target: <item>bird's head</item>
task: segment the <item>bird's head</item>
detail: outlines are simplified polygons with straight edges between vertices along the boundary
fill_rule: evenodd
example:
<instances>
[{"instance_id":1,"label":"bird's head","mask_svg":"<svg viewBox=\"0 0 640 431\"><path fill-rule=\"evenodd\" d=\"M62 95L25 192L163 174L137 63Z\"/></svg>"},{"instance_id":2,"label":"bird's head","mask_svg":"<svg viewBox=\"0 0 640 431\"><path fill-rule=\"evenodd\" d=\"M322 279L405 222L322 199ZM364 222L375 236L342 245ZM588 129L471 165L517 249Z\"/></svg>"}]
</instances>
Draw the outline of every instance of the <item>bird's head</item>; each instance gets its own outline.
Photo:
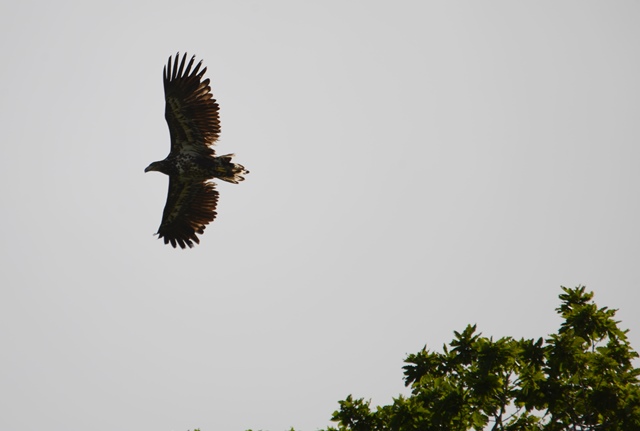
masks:
<instances>
[{"instance_id":1,"label":"bird's head","mask_svg":"<svg viewBox=\"0 0 640 431\"><path fill-rule=\"evenodd\" d=\"M162 171L162 168L163 166L161 161L157 161L152 163L145 169L145 173L151 171Z\"/></svg>"}]
</instances>

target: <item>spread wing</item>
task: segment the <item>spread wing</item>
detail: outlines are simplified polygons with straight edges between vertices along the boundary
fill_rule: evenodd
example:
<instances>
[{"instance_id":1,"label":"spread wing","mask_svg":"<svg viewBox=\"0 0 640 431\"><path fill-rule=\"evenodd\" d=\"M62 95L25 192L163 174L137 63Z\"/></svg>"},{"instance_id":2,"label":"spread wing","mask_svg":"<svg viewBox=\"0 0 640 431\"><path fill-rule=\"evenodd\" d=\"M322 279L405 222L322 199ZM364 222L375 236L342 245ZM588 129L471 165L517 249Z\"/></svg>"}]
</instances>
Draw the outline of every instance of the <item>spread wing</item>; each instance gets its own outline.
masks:
<instances>
[{"instance_id":1,"label":"spread wing","mask_svg":"<svg viewBox=\"0 0 640 431\"><path fill-rule=\"evenodd\" d=\"M201 70L202 60L191 70L196 57L194 55L185 67L187 54L185 53L181 61L177 52L174 60L170 57L163 73L166 105L165 112L165 117L169 127L171 142L171 153L178 152L195 152L202 155L213 155L214 151L209 146L213 145L220 136L219 107L211 93L210 82L209 78L202 80L206 67Z\"/></svg>"},{"instance_id":2,"label":"spread wing","mask_svg":"<svg viewBox=\"0 0 640 431\"><path fill-rule=\"evenodd\" d=\"M191 182L185 181L174 175L170 177L167 201L164 209L162 221L158 231L159 238L164 238L164 244L170 243L175 248L177 244L183 249L187 246L191 248L196 243L200 243L197 234L202 234L207 224L213 221L216 216L216 207L218 199L218 194L213 183L207 182Z\"/></svg>"}]
</instances>

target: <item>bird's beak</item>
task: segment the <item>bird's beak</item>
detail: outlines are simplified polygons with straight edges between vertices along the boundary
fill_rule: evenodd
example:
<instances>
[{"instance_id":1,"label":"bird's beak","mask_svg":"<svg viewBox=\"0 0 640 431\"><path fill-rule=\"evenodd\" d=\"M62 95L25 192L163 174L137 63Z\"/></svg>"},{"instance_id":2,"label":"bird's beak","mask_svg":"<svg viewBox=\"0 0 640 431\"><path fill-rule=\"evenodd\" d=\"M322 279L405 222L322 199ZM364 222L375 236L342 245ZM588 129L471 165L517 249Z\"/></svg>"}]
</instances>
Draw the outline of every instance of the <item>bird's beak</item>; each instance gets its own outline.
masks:
<instances>
[{"instance_id":1,"label":"bird's beak","mask_svg":"<svg viewBox=\"0 0 640 431\"><path fill-rule=\"evenodd\" d=\"M144 171L145 173L150 171L153 170L151 165L149 165Z\"/></svg>"}]
</instances>

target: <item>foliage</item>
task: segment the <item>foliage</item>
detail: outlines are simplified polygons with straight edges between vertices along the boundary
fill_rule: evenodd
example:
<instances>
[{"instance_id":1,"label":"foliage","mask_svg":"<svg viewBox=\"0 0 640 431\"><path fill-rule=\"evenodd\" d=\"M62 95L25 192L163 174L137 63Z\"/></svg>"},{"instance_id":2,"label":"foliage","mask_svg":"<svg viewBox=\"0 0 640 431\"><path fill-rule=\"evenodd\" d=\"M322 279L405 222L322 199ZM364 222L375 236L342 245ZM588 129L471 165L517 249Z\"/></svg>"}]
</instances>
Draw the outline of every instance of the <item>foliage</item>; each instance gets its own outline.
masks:
<instances>
[{"instance_id":1,"label":"foliage","mask_svg":"<svg viewBox=\"0 0 640 431\"><path fill-rule=\"evenodd\" d=\"M581 286L574 289L562 287L561 304L557 311L564 320L558 332L543 340L502 338L495 341L476 332L476 325L468 326L461 332L454 332L455 339L439 353L424 349L407 357L404 365L405 384L411 388L411 396L395 398L391 405L372 408L369 401L348 397L340 403L332 418L339 426L326 431L399 431L428 430L456 431L477 430L508 431L585 431L590 430L632 431L640 430L640 370L633 367L632 361L638 356L627 341L626 331L621 330L614 318L616 310L598 308L592 300L593 294Z\"/></svg>"}]
</instances>

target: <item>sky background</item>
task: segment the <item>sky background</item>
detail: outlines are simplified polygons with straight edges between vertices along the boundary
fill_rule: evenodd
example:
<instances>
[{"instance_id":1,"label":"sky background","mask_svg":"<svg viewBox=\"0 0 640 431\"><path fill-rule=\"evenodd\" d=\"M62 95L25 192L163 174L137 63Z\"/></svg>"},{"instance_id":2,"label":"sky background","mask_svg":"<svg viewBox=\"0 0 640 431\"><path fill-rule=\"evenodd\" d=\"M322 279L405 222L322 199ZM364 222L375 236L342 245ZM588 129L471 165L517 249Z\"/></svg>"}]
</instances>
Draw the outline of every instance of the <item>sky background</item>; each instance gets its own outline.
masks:
<instances>
[{"instance_id":1,"label":"sky background","mask_svg":"<svg viewBox=\"0 0 640 431\"><path fill-rule=\"evenodd\" d=\"M338 401L350 394L384 404L404 390L401 366L406 355L426 346L438 350L469 323L488 336L540 337L557 330L560 286L587 285L598 305L616 308L635 348L640 349L640 169L640 31L638 2L290 1L71 2L63 1L3 2L0 8L0 119L0 193L2 197L0 232L0 430L175 430L316 429L327 426ZM175 250L156 238L169 181L163 174L142 172L149 163L167 156L170 141L164 117L162 67L177 50L202 58L221 108L222 135L217 153L232 153L252 172L241 185L219 184L218 216L193 250Z\"/></svg>"}]
</instances>

